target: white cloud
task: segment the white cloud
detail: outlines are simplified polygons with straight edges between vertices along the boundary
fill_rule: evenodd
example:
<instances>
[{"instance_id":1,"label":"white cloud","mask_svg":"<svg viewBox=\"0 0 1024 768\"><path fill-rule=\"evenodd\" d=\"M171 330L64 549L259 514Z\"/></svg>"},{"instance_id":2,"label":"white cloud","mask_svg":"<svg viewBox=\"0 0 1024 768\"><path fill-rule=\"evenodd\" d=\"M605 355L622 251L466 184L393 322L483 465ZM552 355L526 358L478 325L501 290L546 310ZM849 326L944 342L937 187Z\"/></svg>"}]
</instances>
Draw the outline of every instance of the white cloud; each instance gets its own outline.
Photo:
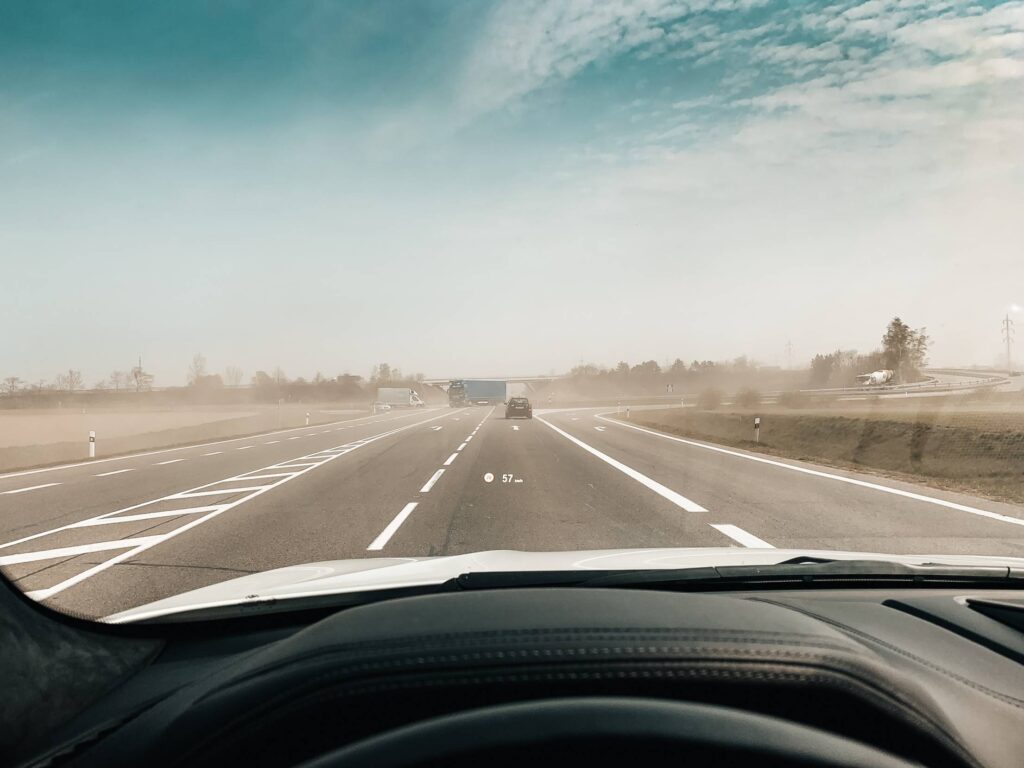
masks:
<instances>
[{"instance_id":1,"label":"white cloud","mask_svg":"<svg viewBox=\"0 0 1024 768\"><path fill-rule=\"evenodd\" d=\"M511 0L497 7L469 59L459 96L461 110L471 114L484 113L510 104L536 90L572 78L589 65L635 49L664 51L682 42L717 30L714 26L703 22L697 27L671 23L707 12L741 12L762 4L768 0L693 0L687 3L658 0Z\"/></svg>"}]
</instances>

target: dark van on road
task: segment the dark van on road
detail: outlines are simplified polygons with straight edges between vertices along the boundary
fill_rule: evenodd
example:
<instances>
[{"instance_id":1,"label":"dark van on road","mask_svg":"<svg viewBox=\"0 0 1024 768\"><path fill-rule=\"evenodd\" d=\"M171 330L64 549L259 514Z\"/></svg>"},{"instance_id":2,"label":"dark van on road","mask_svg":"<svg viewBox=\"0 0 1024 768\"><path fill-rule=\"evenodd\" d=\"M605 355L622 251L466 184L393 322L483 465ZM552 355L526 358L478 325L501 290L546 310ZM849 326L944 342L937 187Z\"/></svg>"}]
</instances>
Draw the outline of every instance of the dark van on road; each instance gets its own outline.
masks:
<instances>
[{"instance_id":1,"label":"dark van on road","mask_svg":"<svg viewBox=\"0 0 1024 768\"><path fill-rule=\"evenodd\" d=\"M505 418L512 418L519 417L532 419L532 406L527 398L523 397L514 397L507 401Z\"/></svg>"}]
</instances>

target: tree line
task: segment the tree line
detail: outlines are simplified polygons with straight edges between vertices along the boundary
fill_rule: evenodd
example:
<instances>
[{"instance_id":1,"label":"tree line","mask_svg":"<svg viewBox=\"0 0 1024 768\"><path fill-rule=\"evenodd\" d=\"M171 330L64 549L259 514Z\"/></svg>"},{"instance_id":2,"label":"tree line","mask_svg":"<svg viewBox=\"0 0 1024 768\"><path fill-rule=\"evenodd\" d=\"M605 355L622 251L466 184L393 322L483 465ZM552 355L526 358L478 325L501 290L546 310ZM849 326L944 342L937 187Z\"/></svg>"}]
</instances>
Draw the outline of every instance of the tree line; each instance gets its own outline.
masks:
<instances>
[{"instance_id":1,"label":"tree line","mask_svg":"<svg viewBox=\"0 0 1024 768\"><path fill-rule=\"evenodd\" d=\"M922 378L921 369L928 364L927 354L931 341L926 328L913 329L898 316L890 321L881 340L881 347L867 354L860 354L855 350L839 350L826 354L817 354L810 362L810 383L812 387L847 387L857 384L857 376L879 370L893 370L896 383L908 383Z\"/></svg>"},{"instance_id":2,"label":"tree line","mask_svg":"<svg viewBox=\"0 0 1024 768\"><path fill-rule=\"evenodd\" d=\"M13 396L21 394L70 393L85 391L132 391L139 392L152 390L154 377L139 365L126 370L115 370L107 377L96 382L90 387L85 387L83 375L79 369L72 369L59 373L51 379L39 379L31 382L24 380L17 376L8 376L0 381L0 391L9 396Z\"/></svg>"}]
</instances>

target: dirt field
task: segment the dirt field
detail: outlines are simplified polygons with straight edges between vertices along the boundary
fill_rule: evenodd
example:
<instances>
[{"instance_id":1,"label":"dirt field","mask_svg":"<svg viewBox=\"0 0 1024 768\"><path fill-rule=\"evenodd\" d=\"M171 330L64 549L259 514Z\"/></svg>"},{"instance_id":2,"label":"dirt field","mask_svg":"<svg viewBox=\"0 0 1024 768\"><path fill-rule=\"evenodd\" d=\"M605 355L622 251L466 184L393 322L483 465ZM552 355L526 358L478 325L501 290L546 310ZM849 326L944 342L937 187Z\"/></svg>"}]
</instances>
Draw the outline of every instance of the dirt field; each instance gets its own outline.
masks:
<instances>
[{"instance_id":1,"label":"dirt field","mask_svg":"<svg viewBox=\"0 0 1024 768\"><path fill-rule=\"evenodd\" d=\"M681 435L768 453L860 470L868 469L897 478L927 482L931 485L1024 504L1024 409L1006 406L947 402L926 404L913 404L819 410L791 410L772 405L748 410L724 408L720 411L701 411L691 407L636 412L631 421ZM754 443L753 416L761 416L760 443Z\"/></svg>"},{"instance_id":2,"label":"dirt field","mask_svg":"<svg viewBox=\"0 0 1024 768\"><path fill-rule=\"evenodd\" d=\"M97 457L106 456L240 436L303 425L308 410L311 424L325 423L369 414L367 410L354 408L346 404L288 404L280 406L200 407L153 410L73 410L69 409L0 411L0 472L85 459L88 455L88 432L93 429L97 434Z\"/></svg>"}]
</instances>

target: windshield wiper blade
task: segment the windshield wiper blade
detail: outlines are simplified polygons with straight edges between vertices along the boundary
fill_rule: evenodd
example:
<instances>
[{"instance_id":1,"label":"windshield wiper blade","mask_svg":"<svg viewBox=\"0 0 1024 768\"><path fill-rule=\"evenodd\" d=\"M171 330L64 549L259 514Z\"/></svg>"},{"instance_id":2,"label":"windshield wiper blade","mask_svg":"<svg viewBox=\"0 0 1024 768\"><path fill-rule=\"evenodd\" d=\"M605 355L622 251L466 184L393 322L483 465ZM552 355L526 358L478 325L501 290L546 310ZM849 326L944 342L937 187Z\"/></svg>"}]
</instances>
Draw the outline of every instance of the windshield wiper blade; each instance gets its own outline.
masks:
<instances>
[{"instance_id":1,"label":"windshield wiper blade","mask_svg":"<svg viewBox=\"0 0 1024 768\"><path fill-rule=\"evenodd\" d=\"M1024 587L1024 569L1004 566L971 566L936 564L912 565L881 560L830 560L809 557L797 558L775 564L616 571L491 572L462 574L455 581L457 588L467 590L534 587L592 587L694 590L856 586L889 586L934 587L961 585L1019 588Z\"/></svg>"}]
</instances>

